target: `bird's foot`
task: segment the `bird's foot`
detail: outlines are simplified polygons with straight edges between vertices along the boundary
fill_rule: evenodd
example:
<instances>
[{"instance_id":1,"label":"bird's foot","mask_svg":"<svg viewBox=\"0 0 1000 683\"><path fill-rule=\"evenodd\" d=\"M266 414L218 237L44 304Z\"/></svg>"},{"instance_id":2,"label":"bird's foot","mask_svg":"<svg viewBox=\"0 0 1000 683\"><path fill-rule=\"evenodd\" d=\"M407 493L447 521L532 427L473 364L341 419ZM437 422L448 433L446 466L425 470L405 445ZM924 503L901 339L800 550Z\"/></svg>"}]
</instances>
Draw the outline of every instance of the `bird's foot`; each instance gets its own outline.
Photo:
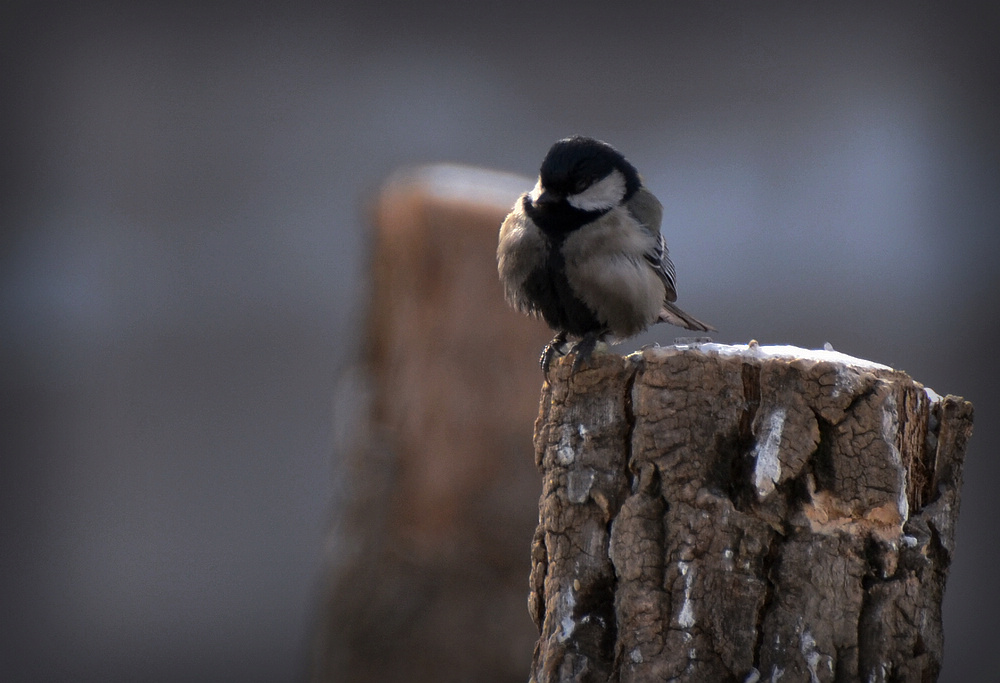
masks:
<instances>
[{"instance_id":1,"label":"bird's foot","mask_svg":"<svg viewBox=\"0 0 1000 683\"><path fill-rule=\"evenodd\" d=\"M598 335L594 334L588 333L575 345L572 351L574 358L572 369L573 374L588 361L594 350L599 340Z\"/></svg>"},{"instance_id":2,"label":"bird's foot","mask_svg":"<svg viewBox=\"0 0 1000 683\"><path fill-rule=\"evenodd\" d=\"M556 354L561 356L565 355L565 351L563 347L566 342L566 332L560 332L544 347L539 360L540 367L547 378L550 365Z\"/></svg>"}]
</instances>

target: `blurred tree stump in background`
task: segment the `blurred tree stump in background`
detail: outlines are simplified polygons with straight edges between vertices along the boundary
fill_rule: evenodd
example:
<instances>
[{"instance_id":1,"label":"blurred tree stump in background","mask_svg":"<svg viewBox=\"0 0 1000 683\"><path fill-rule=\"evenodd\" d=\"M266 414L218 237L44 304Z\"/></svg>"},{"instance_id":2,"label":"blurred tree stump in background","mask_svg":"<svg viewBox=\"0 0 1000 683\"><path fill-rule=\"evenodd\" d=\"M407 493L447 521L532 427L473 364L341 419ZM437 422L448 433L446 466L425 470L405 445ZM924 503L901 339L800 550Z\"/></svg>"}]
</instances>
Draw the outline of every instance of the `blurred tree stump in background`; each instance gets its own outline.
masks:
<instances>
[{"instance_id":1,"label":"blurred tree stump in background","mask_svg":"<svg viewBox=\"0 0 1000 683\"><path fill-rule=\"evenodd\" d=\"M708 344L647 350L627 358L601 353L571 378L567 359L556 364L543 394L535 431L536 460L544 475L539 522L533 545L530 606L540 633L532 666L533 682L559 681L931 681L940 671L943 645L941 603L954 543L964 452L972 427L972 405L952 395L943 399L900 372L833 352L810 352L792 348Z\"/></svg>"},{"instance_id":2,"label":"blurred tree stump in background","mask_svg":"<svg viewBox=\"0 0 1000 683\"><path fill-rule=\"evenodd\" d=\"M313 678L330 682L525 681L536 633L526 609L528 550L537 518L538 480L532 461L529 427L536 414L540 372L535 360L550 335L545 326L508 309L496 272L496 245L500 222L531 179L451 166L429 166L392 178L382 190L375 205L371 295L364 346L366 357L343 391L357 418L345 427L350 441L344 445L347 511L338 521L331 541L328 596L322 619Z\"/></svg>"}]
</instances>

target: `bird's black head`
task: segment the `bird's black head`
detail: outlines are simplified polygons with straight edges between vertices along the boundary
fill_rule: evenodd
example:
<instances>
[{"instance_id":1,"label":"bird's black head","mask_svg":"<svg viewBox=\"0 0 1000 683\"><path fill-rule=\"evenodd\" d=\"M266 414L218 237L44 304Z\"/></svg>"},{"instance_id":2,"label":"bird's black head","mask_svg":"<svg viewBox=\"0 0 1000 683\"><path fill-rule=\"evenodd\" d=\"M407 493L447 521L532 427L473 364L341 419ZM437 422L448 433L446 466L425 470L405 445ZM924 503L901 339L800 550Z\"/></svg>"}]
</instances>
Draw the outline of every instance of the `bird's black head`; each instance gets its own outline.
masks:
<instances>
[{"instance_id":1,"label":"bird's black head","mask_svg":"<svg viewBox=\"0 0 1000 683\"><path fill-rule=\"evenodd\" d=\"M544 230L551 233L565 233L576 229L630 198L639 188L641 184L636 170L621 153L608 144L589 137L575 136L558 141L551 147L541 165L538 184L532 192L526 205L533 220Z\"/></svg>"},{"instance_id":2,"label":"bird's black head","mask_svg":"<svg viewBox=\"0 0 1000 683\"><path fill-rule=\"evenodd\" d=\"M563 197L578 195L616 171L621 173L625 182L624 199L629 198L641 185L636 169L627 161L623 155L610 145L592 138L581 136L572 136L558 141L551 147L542 163L540 170L541 185L547 190Z\"/></svg>"}]
</instances>

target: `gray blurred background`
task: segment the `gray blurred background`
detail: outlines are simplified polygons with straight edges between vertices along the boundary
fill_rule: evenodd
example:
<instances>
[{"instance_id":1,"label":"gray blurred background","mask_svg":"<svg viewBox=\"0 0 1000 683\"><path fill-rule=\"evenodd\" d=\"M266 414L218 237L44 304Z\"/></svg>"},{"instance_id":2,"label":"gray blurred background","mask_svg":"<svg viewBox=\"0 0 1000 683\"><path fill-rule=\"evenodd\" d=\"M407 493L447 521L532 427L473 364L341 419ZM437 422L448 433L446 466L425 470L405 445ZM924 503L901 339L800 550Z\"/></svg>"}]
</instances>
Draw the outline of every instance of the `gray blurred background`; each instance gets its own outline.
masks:
<instances>
[{"instance_id":1,"label":"gray blurred background","mask_svg":"<svg viewBox=\"0 0 1000 683\"><path fill-rule=\"evenodd\" d=\"M394 168L444 160L533 175L550 142L573 132L602 137L628 155L666 206L664 225L678 271L681 306L719 327L718 341L822 345L892 365L940 392L961 394L976 403L977 424L968 455L957 551L945 600L946 655L943 681L1000 681L997 659L1000 480L996 337L1000 337L1000 29L995 3L686 3L432 3L6 2L0 12L0 402L0 679L7 681L300 681L305 679L320 594L325 532L337 516L339 492L334 410L338 374L357 353L366 301L367 207L373 192ZM670 342L676 331L662 328L632 343Z\"/></svg>"}]
</instances>

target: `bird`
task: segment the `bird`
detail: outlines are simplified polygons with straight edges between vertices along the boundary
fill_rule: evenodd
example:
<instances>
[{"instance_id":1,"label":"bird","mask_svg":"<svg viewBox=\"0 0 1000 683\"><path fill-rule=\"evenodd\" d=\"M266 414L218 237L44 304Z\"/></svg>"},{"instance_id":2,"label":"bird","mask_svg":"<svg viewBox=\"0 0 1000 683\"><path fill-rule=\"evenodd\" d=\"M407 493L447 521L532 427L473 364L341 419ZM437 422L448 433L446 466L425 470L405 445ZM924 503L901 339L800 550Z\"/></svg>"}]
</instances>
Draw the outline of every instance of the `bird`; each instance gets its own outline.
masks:
<instances>
[{"instance_id":1,"label":"bird","mask_svg":"<svg viewBox=\"0 0 1000 683\"><path fill-rule=\"evenodd\" d=\"M597 139L578 135L555 141L543 159L535 187L519 196L500 228L497 252L498 273L508 304L521 312L542 318L556 334L543 350L539 362L546 377L555 354L574 354L573 373L586 363L598 342L610 340L614 343L636 335L662 321L691 330L714 332L715 328L676 307L676 273L660 228L663 211L661 203L644 185L635 167L613 146ZM563 350L570 339L577 341L569 352Z\"/></svg>"}]
</instances>

